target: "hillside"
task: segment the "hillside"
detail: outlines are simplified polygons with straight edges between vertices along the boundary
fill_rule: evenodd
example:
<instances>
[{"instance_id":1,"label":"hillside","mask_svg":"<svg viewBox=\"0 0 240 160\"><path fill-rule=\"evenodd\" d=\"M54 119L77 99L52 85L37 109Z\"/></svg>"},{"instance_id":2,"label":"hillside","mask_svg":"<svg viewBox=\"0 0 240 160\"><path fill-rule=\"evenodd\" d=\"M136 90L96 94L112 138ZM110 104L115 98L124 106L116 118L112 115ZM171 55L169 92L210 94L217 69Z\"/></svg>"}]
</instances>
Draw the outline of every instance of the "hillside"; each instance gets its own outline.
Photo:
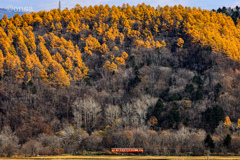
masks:
<instances>
[{"instance_id":1,"label":"hillside","mask_svg":"<svg viewBox=\"0 0 240 160\"><path fill-rule=\"evenodd\" d=\"M0 22L0 136L0 150L10 156L16 153L31 155L35 153L81 153L85 150L98 151L106 151L113 147L144 147L145 154L172 154L191 153L195 155L202 155L210 142L203 140L210 134L216 146L210 150L217 153L228 152L238 153L240 119L239 100L240 56L240 27L232 19L224 14L211 11L179 6L168 6L155 8L144 4L136 6L124 5L120 7L105 5L82 7L78 5L72 9L44 11L29 14L17 15L8 19L5 15ZM228 142L225 138L228 134L232 136L232 144ZM35 148L34 153L30 148Z\"/></svg>"}]
</instances>

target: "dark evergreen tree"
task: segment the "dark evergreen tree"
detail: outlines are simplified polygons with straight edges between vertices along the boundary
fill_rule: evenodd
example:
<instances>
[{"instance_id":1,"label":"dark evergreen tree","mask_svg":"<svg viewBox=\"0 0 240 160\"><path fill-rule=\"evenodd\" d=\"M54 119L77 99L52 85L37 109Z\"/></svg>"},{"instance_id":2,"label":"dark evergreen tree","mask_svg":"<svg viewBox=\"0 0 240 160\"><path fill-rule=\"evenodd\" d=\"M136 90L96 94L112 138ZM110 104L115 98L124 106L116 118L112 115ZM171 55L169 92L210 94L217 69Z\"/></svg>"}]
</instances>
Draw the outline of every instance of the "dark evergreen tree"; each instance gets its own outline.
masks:
<instances>
[{"instance_id":1,"label":"dark evergreen tree","mask_svg":"<svg viewBox=\"0 0 240 160\"><path fill-rule=\"evenodd\" d=\"M213 149L215 145L213 140L211 136L208 134L205 139L204 142L206 148L209 149Z\"/></svg>"},{"instance_id":2,"label":"dark evergreen tree","mask_svg":"<svg viewBox=\"0 0 240 160\"><path fill-rule=\"evenodd\" d=\"M214 88L214 95L215 101L217 101L219 96L220 96L222 88L223 88L221 84L219 82Z\"/></svg>"},{"instance_id":3,"label":"dark evergreen tree","mask_svg":"<svg viewBox=\"0 0 240 160\"><path fill-rule=\"evenodd\" d=\"M192 93L194 91L194 87L193 84L187 84L185 88L185 92Z\"/></svg>"},{"instance_id":4,"label":"dark evergreen tree","mask_svg":"<svg viewBox=\"0 0 240 160\"><path fill-rule=\"evenodd\" d=\"M213 133L215 129L219 124L220 121L224 121L224 114L223 110L221 106L218 105L212 108L207 108L205 112L202 113L203 120L202 118L202 120L205 126L206 131Z\"/></svg>"},{"instance_id":5,"label":"dark evergreen tree","mask_svg":"<svg viewBox=\"0 0 240 160\"><path fill-rule=\"evenodd\" d=\"M227 134L226 138L225 138L223 143L224 147L225 147L229 149L230 149L231 145L231 138L232 140L231 135Z\"/></svg>"},{"instance_id":6,"label":"dark evergreen tree","mask_svg":"<svg viewBox=\"0 0 240 160\"><path fill-rule=\"evenodd\" d=\"M176 103L174 103L174 106L171 110L168 117L168 123L170 127L174 127L174 124L178 125L181 121L182 120L180 112L177 110L179 109Z\"/></svg>"}]
</instances>

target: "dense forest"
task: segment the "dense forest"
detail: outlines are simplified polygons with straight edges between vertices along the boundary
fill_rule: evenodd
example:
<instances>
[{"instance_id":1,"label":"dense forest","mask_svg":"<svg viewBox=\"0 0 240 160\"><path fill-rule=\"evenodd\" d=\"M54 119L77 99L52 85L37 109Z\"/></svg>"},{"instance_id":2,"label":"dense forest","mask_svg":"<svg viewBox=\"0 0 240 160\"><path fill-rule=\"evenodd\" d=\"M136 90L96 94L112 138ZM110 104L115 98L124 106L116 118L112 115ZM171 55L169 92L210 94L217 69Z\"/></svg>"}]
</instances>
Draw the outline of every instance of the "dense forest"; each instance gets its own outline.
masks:
<instances>
[{"instance_id":1,"label":"dense forest","mask_svg":"<svg viewBox=\"0 0 240 160\"><path fill-rule=\"evenodd\" d=\"M136 6L125 4L117 7L105 5L82 7L78 4L72 9L41 11L15 16L8 19L6 15L0 20L0 154L4 156L32 156L39 153L54 154L68 153L75 154L83 154L89 151L102 151L109 154L111 147L143 147L146 154L168 155L172 154L179 155L183 154L202 155L209 149L215 154L239 154L240 150L240 104L239 100L240 92L239 84L240 76L240 20L234 20L224 13L181 6L152 7L143 3Z\"/></svg>"}]
</instances>

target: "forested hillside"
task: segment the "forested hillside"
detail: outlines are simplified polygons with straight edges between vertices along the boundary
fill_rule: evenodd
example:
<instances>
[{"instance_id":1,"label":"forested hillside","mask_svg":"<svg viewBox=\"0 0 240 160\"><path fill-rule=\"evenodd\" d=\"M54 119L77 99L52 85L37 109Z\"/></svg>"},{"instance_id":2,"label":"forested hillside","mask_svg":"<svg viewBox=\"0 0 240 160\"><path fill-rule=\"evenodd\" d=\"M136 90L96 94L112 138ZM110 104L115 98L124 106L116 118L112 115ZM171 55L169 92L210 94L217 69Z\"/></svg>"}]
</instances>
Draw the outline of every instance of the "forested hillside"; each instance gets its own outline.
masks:
<instances>
[{"instance_id":1,"label":"forested hillside","mask_svg":"<svg viewBox=\"0 0 240 160\"><path fill-rule=\"evenodd\" d=\"M40 153L82 153L86 150L109 152L110 147L143 147L145 154L174 154L189 153L201 156L210 147L212 152L221 153L233 152L239 153L240 104L239 100L240 90L239 86L240 74L240 34L239 19L235 25L231 17L212 11L180 6L153 7L143 4L135 6L124 4L120 7L105 5L82 7L78 5L71 9L44 11L29 14L17 15L9 19L5 15L0 22L0 149L0 153L9 156L23 154L28 156ZM214 145L210 144L209 138L214 140Z\"/></svg>"}]
</instances>

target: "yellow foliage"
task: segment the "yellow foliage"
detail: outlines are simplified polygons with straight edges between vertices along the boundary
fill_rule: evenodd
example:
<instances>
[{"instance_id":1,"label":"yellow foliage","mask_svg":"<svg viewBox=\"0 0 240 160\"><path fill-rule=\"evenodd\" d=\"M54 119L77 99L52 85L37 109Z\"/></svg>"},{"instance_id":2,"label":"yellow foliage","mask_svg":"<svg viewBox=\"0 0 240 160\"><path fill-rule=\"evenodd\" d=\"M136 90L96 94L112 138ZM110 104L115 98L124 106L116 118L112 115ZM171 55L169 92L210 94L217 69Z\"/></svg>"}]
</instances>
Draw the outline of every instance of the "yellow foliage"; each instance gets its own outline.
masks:
<instances>
[{"instance_id":1,"label":"yellow foliage","mask_svg":"<svg viewBox=\"0 0 240 160\"><path fill-rule=\"evenodd\" d=\"M156 41L155 46L158 48L165 47L166 45L167 44L163 41L161 41L161 43L158 41Z\"/></svg>"},{"instance_id":2,"label":"yellow foliage","mask_svg":"<svg viewBox=\"0 0 240 160\"><path fill-rule=\"evenodd\" d=\"M9 70L9 71L13 73L17 71L15 70L18 70L18 67L21 66L21 62L20 58L16 55L11 55L8 53L7 52L5 59L4 67Z\"/></svg>"},{"instance_id":3,"label":"yellow foliage","mask_svg":"<svg viewBox=\"0 0 240 160\"><path fill-rule=\"evenodd\" d=\"M71 72L73 67L72 64L72 62L70 58L68 57L67 56L65 63L63 64L66 69L67 72Z\"/></svg>"},{"instance_id":4,"label":"yellow foliage","mask_svg":"<svg viewBox=\"0 0 240 160\"><path fill-rule=\"evenodd\" d=\"M237 126L237 128L240 128L240 119L238 119Z\"/></svg>"},{"instance_id":5,"label":"yellow foliage","mask_svg":"<svg viewBox=\"0 0 240 160\"><path fill-rule=\"evenodd\" d=\"M74 73L73 77L75 81L79 81L84 78L84 76L82 72L79 67L76 67L74 71Z\"/></svg>"},{"instance_id":6,"label":"yellow foliage","mask_svg":"<svg viewBox=\"0 0 240 160\"><path fill-rule=\"evenodd\" d=\"M21 79L23 79L25 75L25 74L24 70L20 67L21 68L17 69L16 74L15 73L16 78Z\"/></svg>"},{"instance_id":7,"label":"yellow foliage","mask_svg":"<svg viewBox=\"0 0 240 160\"><path fill-rule=\"evenodd\" d=\"M4 75L4 71L8 72L13 76L18 73L18 77L22 77L20 66L26 73L30 72L34 79L41 71L44 76L46 81L48 74L52 73L51 66L54 60L60 65L62 64L66 71L74 77L74 73L79 69L78 73L85 78L88 74L88 69L82 61L80 50L84 49L84 52L90 55L97 53L107 54L110 48L115 51L123 50L126 43L131 40L137 48L143 47L148 48L161 48L166 46L166 43L157 41L160 34L164 34L163 37L168 33L175 32L184 37L188 37L192 44L196 43L202 46L210 46L213 52L220 52L224 53L233 60L240 60L240 20L238 19L235 25L232 19L224 14L221 14L210 11L180 6L168 6L156 8L143 4L132 7L124 4L122 8L105 6L91 6L83 8L79 6L70 10L66 9L62 11L56 10L48 11L43 11L36 13L25 14L21 16L17 15L9 19L5 15L0 22L0 49L3 53L0 56L0 75ZM117 67L116 63L120 65L124 65L128 55L123 55L120 57L112 57L112 61L107 68L108 72L116 71ZM61 35L62 31L70 33L70 39L78 41L73 43L83 46L85 42L85 47L78 49L70 40L68 41L55 35ZM36 28L41 28L46 33L43 37L39 36L37 41L35 40ZM184 46L184 40L180 37L176 43L180 48ZM66 59L64 64L62 56ZM49 29L48 34L44 29ZM104 44L100 45L99 40ZM179 32L181 28L184 32ZM52 56L52 52L57 54ZM35 41L38 43L37 48ZM52 77L54 80L54 73ZM94 25L92 30L92 24Z\"/></svg>"},{"instance_id":8,"label":"yellow foliage","mask_svg":"<svg viewBox=\"0 0 240 160\"><path fill-rule=\"evenodd\" d=\"M125 59L121 57L116 57L116 59L115 59L117 63L117 64L121 65L125 65Z\"/></svg>"},{"instance_id":9,"label":"yellow foliage","mask_svg":"<svg viewBox=\"0 0 240 160\"><path fill-rule=\"evenodd\" d=\"M104 43L101 45L100 52L103 54L108 54L109 50L108 46Z\"/></svg>"},{"instance_id":10,"label":"yellow foliage","mask_svg":"<svg viewBox=\"0 0 240 160\"><path fill-rule=\"evenodd\" d=\"M116 72L117 70L117 66L114 62L110 63L110 61L106 61L103 67L104 69L108 70L109 74L110 73L114 71Z\"/></svg>"},{"instance_id":11,"label":"yellow foliage","mask_svg":"<svg viewBox=\"0 0 240 160\"><path fill-rule=\"evenodd\" d=\"M156 117L154 116L152 116L149 121L150 125L153 126L157 125L158 122Z\"/></svg>"},{"instance_id":12,"label":"yellow foliage","mask_svg":"<svg viewBox=\"0 0 240 160\"><path fill-rule=\"evenodd\" d=\"M156 23L154 26L154 30L157 34L159 32L158 27L158 25Z\"/></svg>"},{"instance_id":13,"label":"yellow foliage","mask_svg":"<svg viewBox=\"0 0 240 160\"><path fill-rule=\"evenodd\" d=\"M166 45L165 41L162 40L161 43L161 44L164 48Z\"/></svg>"},{"instance_id":14,"label":"yellow foliage","mask_svg":"<svg viewBox=\"0 0 240 160\"><path fill-rule=\"evenodd\" d=\"M97 39L93 37L90 35L89 35L85 42L86 44L85 49L84 47L85 52L89 54L90 55L92 55L92 52L95 52L99 49L100 45L100 44Z\"/></svg>"},{"instance_id":15,"label":"yellow foliage","mask_svg":"<svg viewBox=\"0 0 240 160\"><path fill-rule=\"evenodd\" d=\"M30 71L34 68L34 65L31 60L31 57L29 55L24 59L24 63L23 63L25 70Z\"/></svg>"},{"instance_id":16,"label":"yellow foliage","mask_svg":"<svg viewBox=\"0 0 240 160\"><path fill-rule=\"evenodd\" d=\"M183 47L184 41L182 38L179 38L177 41L177 46L181 48Z\"/></svg>"},{"instance_id":17,"label":"yellow foliage","mask_svg":"<svg viewBox=\"0 0 240 160\"><path fill-rule=\"evenodd\" d=\"M44 81L47 82L48 81L47 77L48 78L47 72L43 69L41 69L38 76L40 78Z\"/></svg>"},{"instance_id":18,"label":"yellow foliage","mask_svg":"<svg viewBox=\"0 0 240 160\"><path fill-rule=\"evenodd\" d=\"M116 46L114 46L112 50L115 51L119 51L119 48Z\"/></svg>"},{"instance_id":19,"label":"yellow foliage","mask_svg":"<svg viewBox=\"0 0 240 160\"><path fill-rule=\"evenodd\" d=\"M4 74L4 65L3 67L4 63L4 57L2 53L2 50L0 50L0 76L2 77Z\"/></svg>"},{"instance_id":20,"label":"yellow foliage","mask_svg":"<svg viewBox=\"0 0 240 160\"><path fill-rule=\"evenodd\" d=\"M72 21L70 21L67 27L67 32L73 33L73 34L77 35L80 31L79 27L77 27L74 25Z\"/></svg>"},{"instance_id":21,"label":"yellow foliage","mask_svg":"<svg viewBox=\"0 0 240 160\"><path fill-rule=\"evenodd\" d=\"M145 41L144 46L146 48L151 48L151 45L149 41L147 41L149 40Z\"/></svg>"},{"instance_id":22,"label":"yellow foliage","mask_svg":"<svg viewBox=\"0 0 240 160\"><path fill-rule=\"evenodd\" d=\"M51 64L53 68L53 71L52 84L59 87L68 87L70 84L70 82L66 72L61 65L62 64L57 63L59 62L53 61L53 63Z\"/></svg>"},{"instance_id":23,"label":"yellow foliage","mask_svg":"<svg viewBox=\"0 0 240 160\"><path fill-rule=\"evenodd\" d=\"M231 121L229 117L227 115L224 122L225 123L223 123L225 127L230 127L231 125Z\"/></svg>"},{"instance_id":24,"label":"yellow foliage","mask_svg":"<svg viewBox=\"0 0 240 160\"><path fill-rule=\"evenodd\" d=\"M128 58L128 54L125 52L123 52L121 56L122 58L126 60Z\"/></svg>"},{"instance_id":25,"label":"yellow foliage","mask_svg":"<svg viewBox=\"0 0 240 160\"><path fill-rule=\"evenodd\" d=\"M117 70L117 65L113 62L112 62L109 68L109 71L112 72L114 71L115 73Z\"/></svg>"},{"instance_id":26,"label":"yellow foliage","mask_svg":"<svg viewBox=\"0 0 240 160\"><path fill-rule=\"evenodd\" d=\"M64 60L63 59L59 52L56 53L56 54L52 56L53 59L59 63L60 63Z\"/></svg>"},{"instance_id":27,"label":"yellow foliage","mask_svg":"<svg viewBox=\"0 0 240 160\"><path fill-rule=\"evenodd\" d=\"M157 132L154 130L147 130L147 132L153 135L157 135Z\"/></svg>"},{"instance_id":28,"label":"yellow foliage","mask_svg":"<svg viewBox=\"0 0 240 160\"><path fill-rule=\"evenodd\" d=\"M144 45L144 41L140 40L136 40L134 44L136 46L138 46L143 47Z\"/></svg>"},{"instance_id":29,"label":"yellow foliage","mask_svg":"<svg viewBox=\"0 0 240 160\"><path fill-rule=\"evenodd\" d=\"M151 41L151 47L155 47L156 45L155 41Z\"/></svg>"},{"instance_id":30,"label":"yellow foliage","mask_svg":"<svg viewBox=\"0 0 240 160\"><path fill-rule=\"evenodd\" d=\"M32 54L33 53L36 51L35 37L32 31L29 31L27 35L27 40L26 44Z\"/></svg>"},{"instance_id":31,"label":"yellow foliage","mask_svg":"<svg viewBox=\"0 0 240 160\"><path fill-rule=\"evenodd\" d=\"M111 55L111 59L114 60L117 58L113 55Z\"/></svg>"},{"instance_id":32,"label":"yellow foliage","mask_svg":"<svg viewBox=\"0 0 240 160\"><path fill-rule=\"evenodd\" d=\"M58 21L55 25L55 30L57 34L61 34L62 28L62 24L59 22Z\"/></svg>"},{"instance_id":33,"label":"yellow foliage","mask_svg":"<svg viewBox=\"0 0 240 160\"><path fill-rule=\"evenodd\" d=\"M110 61L106 61L103 67L104 69L108 69L111 64Z\"/></svg>"}]
</instances>

